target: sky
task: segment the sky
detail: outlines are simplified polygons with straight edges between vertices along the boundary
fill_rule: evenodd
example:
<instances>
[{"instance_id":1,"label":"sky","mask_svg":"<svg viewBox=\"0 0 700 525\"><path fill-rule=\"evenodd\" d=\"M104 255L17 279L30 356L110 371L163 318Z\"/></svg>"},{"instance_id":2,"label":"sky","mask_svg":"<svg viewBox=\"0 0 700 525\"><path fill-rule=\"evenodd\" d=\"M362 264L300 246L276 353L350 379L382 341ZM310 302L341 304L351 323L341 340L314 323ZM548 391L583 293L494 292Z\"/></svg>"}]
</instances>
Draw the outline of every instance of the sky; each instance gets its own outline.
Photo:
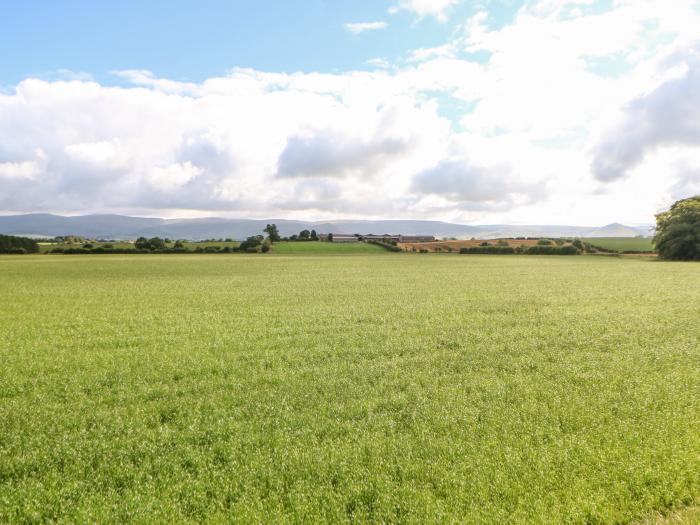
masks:
<instances>
[{"instance_id":1,"label":"sky","mask_svg":"<svg viewBox=\"0 0 700 525\"><path fill-rule=\"evenodd\" d=\"M318 220L345 219L431 219L470 224L646 224L674 201L700 192L700 0L288 0L165 0L105 2L74 0L0 0L0 214L47 212L66 214L109 213L169 217L213 216Z\"/></svg>"}]
</instances>

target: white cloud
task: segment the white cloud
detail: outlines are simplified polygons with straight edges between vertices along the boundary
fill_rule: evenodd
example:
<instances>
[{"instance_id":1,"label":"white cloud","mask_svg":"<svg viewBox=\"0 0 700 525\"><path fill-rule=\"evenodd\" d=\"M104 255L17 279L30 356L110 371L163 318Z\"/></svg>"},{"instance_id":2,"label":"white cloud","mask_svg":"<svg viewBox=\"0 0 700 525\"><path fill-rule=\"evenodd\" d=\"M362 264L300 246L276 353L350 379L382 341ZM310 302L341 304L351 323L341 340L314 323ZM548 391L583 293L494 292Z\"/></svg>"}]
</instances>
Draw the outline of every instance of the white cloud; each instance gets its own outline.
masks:
<instances>
[{"instance_id":1,"label":"white cloud","mask_svg":"<svg viewBox=\"0 0 700 525\"><path fill-rule=\"evenodd\" d=\"M367 31L371 31L384 29L389 25L385 22L381 21L375 21L377 22L354 23L346 23L345 26L346 30L356 35Z\"/></svg>"},{"instance_id":2,"label":"white cloud","mask_svg":"<svg viewBox=\"0 0 700 525\"><path fill-rule=\"evenodd\" d=\"M679 73L671 76L652 91L631 101L623 108L621 117L615 126L605 132L594 148L593 172L600 180L608 181L623 177L632 169L643 162L646 155L658 148L683 146L700 148L700 42L683 53L676 53L663 61L666 67Z\"/></svg>"},{"instance_id":3,"label":"white cloud","mask_svg":"<svg viewBox=\"0 0 700 525\"><path fill-rule=\"evenodd\" d=\"M127 86L108 86L86 79L63 81L24 80L10 93L0 95L0 210L7 212L47 210L62 212L115 211L169 215L212 213L245 216L319 219L349 217L405 217L488 222L606 223L615 221L648 222L661 205L698 187L700 160L697 34L700 17L690 1L620 0L605 10L590 2L545 0L525 5L510 24L494 29L483 12L466 21L461 32L435 48L415 50L402 65L373 60L371 71L287 74L241 69L196 83L161 78L142 69L116 72ZM419 16L445 17L455 2L403 3Z\"/></svg>"},{"instance_id":4,"label":"white cloud","mask_svg":"<svg viewBox=\"0 0 700 525\"><path fill-rule=\"evenodd\" d=\"M393 14L403 10L412 12L420 18L431 16L442 22L447 22L449 10L453 7L459 4L463 0L401 0L395 5L390 8L389 12Z\"/></svg>"}]
</instances>

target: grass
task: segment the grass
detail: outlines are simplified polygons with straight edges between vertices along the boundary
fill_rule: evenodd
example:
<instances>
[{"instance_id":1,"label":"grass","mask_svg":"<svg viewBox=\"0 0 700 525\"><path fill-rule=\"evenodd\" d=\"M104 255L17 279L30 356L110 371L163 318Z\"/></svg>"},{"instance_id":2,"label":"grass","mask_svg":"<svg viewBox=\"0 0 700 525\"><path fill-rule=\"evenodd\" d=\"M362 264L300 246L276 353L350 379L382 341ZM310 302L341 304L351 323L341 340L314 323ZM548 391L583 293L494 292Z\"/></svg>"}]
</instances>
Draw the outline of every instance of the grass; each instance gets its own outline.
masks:
<instances>
[{"instance_id":1,"label":"grass","mask_svg":"<svg viewBox=\"0 0 700 525\"><path fill-rule=\"evenodd\" d=\"M639 237L632 238L618 237L601 237L599 238L584 238L582 240L590 243L595 246L618 251L653 251L652 238L648 237L643 238Z\"/></svg>"},{"instance_id":2,"label":"grass","mask_svg":"<svg viewBox=\"0 0 700 525\"><path fill-rule=\"evenodd\" d=\"M700 496L700 265L602 257L450 256L377 253L373 255L106 256L0 256L0 523L62 522L139 523L200 522L312 522L625 523L640 521L660 510L696 505Z\"/></svg>"},{"instance_id":3,"label":"grass","mask_svg":"<svg viewBox=\"0 0 700 525\"><path fill-rule=\"evenodd\" d=\"M677 511L673 511L665 514L657 513L650 517L637 523L636 525L696 525L700 523L700 507L691 507Z\"/></svg>"},{"instance_id":4,"label":"grass","mask_svg":"<svg viewBox=\"0 0 700 525\"><path fill-rule=\"evenodd\" d=\"M273 252L280 254L351 254L386 253L385 249L376 245L362 242L350 243L309 242L287 242L284 241L273 244Z\"/></svg>"}]
</instances>

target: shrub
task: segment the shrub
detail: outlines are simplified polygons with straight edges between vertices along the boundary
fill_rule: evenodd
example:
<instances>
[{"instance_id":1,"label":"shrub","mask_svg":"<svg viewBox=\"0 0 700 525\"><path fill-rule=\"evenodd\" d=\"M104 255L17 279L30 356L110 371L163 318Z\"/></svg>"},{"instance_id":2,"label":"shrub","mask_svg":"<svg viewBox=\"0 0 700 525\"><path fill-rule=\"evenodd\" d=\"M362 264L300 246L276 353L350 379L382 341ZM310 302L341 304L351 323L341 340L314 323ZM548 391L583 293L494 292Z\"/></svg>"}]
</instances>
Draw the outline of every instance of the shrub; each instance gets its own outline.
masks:
<instances>
[{"instance_id":1,"label":"shrub","mask_svg":"<svg viewBox=\"0 0 700 525\"><path fill-rule=\"evenodd\" d=\"M547 239L540 239L537 243L538 246L549 246L553 245L553 242L551 240Z\"/></svg>"},{"instance_id":2,"label":"shrub","mask_svg":"<svg viewBox=\"0 0 700 525\"><path fill-rule=\"evenodd\" d=\"M270 246L267 244L263 244L261 248L262 253L268 253L270 250Z\"/></svg>"}]
</instances>

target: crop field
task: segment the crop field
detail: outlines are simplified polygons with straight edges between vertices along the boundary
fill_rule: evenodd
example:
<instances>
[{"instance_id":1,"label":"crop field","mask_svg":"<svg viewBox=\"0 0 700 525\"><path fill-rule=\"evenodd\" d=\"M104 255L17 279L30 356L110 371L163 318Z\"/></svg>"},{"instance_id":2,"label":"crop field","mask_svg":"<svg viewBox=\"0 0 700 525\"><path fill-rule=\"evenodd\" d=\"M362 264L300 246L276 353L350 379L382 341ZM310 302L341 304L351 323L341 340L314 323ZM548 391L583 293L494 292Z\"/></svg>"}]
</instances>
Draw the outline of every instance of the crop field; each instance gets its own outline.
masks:
<instances>
[{"instance_id":1,"label":"crop field","mask_svg":"<svg viewBox=\"0 0 700 525\"><path fill-rule=\"evenodd\" d=\"M599 238L584 238L583 241L588 242L595 246L618 251L638 251L642 252L646 251L650 252L653 251L652 238L648 237L637 237L633 238L617 237L603 237Z\"/></svg>"},{"instance_id":2,"label":"crop field","mask_svg":"<svg viewBox=\"0 0 700 525\"><path fill-rule=\"evenodd\" d=\"M351 243L325 242L289 242L282 241L273 244L273 252L279 254L357 254L380 253L386 253L386 250L380 246L362 242Z\"/></svg>"},{"instance_id":3,"label":"crop field","mask_svg":"<svg viewBox=\"0 0 700 525\"><path fill-rule=\"evenodd\" d=\"M486 240L482 239L463 239L461 240L444 240L429 242L397 243L404 251L414 252L415 251L426 250L429 252L448 252L459 253L461 248L469 248L479 246L486 241L491 245L496 245L499 240L490 239ZM509 246L517 247L520 246L532 246L537 245L538 240L534 239L502 239L502 241L507 242Z\"/></svg>"},{"instance_id":4,"label":"crop field","mask_svg":"<svg viewBox=\"0 0 700 525\"><path fill-rule=\"evenodd\" d=\"M700 502L700 265L611 257L453 256L378 253L373 254L162 255L3 256L0 264L0 523L358 522L528 524L638 523Z\"/></svg>"}]
</instances>

